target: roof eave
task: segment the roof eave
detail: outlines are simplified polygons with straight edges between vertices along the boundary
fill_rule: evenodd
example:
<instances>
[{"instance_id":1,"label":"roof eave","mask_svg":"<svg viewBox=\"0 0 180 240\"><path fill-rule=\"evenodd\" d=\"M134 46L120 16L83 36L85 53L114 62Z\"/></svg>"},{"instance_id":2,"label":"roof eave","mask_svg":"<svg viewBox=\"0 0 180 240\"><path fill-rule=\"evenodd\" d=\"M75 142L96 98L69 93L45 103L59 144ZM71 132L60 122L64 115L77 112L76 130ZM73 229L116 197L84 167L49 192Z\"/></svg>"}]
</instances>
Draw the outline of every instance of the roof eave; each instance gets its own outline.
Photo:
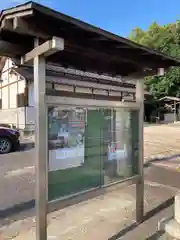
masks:
<instances>
[{"instance_id":1,"label":"roof eave","mask_svg":"<svg viewBox=\"0 0 180 240\"><path fill-rule=\"evenodd\" d=\"M140 49L149 53L150 54L161 56L161 57L172 61L176 61L179 65L180 63L180 59L174 57L168 56L164 54L157 50L151 49L139 44L132 41L128 39L122 37L115 34L102 29L85 22L83 22L80 20L63 14L51 9L47 7L34 2L30 2L32 3L32 8L43 13L47 13L51 14L52 17L60 18L59 16L63 17L65 21L69 21L74 24L77 25L87 31L88 30L99 34L110 39L111 40L117 41L117 42L126 44L134 48Z\"/></svg>"},{"instance_id":2,"label":"roof eave","mask_svg":"<svg viewBox=\"0 0 180 240\"><path fill-rule=\"evenodd\" d=\"M24 12L22 11L33 9L34 3L30 1L31 2L27 2L23 4L20 4L14 7L2 10L0 16L0 22L2 21L4 17L8 15L12 15L18 12Z\"/></svg>"},{"instance_id":3,"label":"roof eave","mask_svg":"<svg viewBox=\"0 0 180 240\"><path fill-rule=\"evenodd\" d=\"M134 48L145 51L145 55L146 54L150 56L159 56L163 61L161 62L164 62L164 66L162 66L163 68L166 64L166 67L171 66L179 66L180 64L180 59L175 58L167 56L161 53L151 49L149 49L145 47L135 43L127 39L118 36L114 34L88 24L83 22L79 20L65 15L57 12L53 10L39 4L33 2L29 2L24 4L19 5L16 7L9 9L3 11L0 17L0 21L2 22L2 21L6 16L11 17L12 15L12 18L16 16L17 13L24 12L28 10L32 10L38 12L39 12L47 16L51 16L54 19L58 19L65 22L69 22L73 24L86 31L90 31L105 37L112 41L114 41L120 44L124 43L125 44L129 46L129 49ZM36 37L38 36L33 35L30 37ZM23 32L24 36L27 33Z\"/></svg>"}]
</instances>

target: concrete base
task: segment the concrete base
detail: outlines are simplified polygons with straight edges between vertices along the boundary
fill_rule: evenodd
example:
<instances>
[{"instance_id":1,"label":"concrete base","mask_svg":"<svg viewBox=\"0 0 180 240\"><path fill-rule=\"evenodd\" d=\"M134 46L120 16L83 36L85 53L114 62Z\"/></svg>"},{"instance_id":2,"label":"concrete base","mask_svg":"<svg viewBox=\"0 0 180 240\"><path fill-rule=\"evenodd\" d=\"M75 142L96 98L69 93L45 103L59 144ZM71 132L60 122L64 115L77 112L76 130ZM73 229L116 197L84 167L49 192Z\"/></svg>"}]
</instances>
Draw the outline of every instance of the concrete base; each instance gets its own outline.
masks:
<instances>
[{"instance_id":1,"label":"concrete base","mask_svg":"<svg viewBox=\"0 0 180 240\"><path fill-rule=\"evenodd\" d=\"M169 234L172 238L177 239L179 240L180 238L180 224L174 219L172 220L165 225L165 232Z\"/></svg>"},{"instance_id":2,"label":"concrete base","mask_svg":"<svg viewBox=\"0 0 180 240\"><path fill-rule=\"evenodd\" d=\"M174 210L174 218L170 219L162 219L158 224L158 228L159 230L163 230L167 233L173 238L175 239L179 239L180 240L180 192L178 193L177 193L175 197Z\"/></svg>"},{"instance_id":3,"label":"concrete base","mask_svg":"<svg viewBox=\"0 0 180 240\"><path fill-rule=\"evenodd\" d=\"M177 195L176 193L175 199L174 210L174 217L175 219L178 223L180 226L180 191Z\"/></svg>"},{"instance_id":4,"label":"concrete base","mask_svg":"<svg viewBox=\"0 0 180 240\"><path fill-rule=\"evenodd\" d=\"M165 218L161 219L158 223L158 231L164 231L165 230L165 226L172 220L173 220L173 217L169 217L171 218Z\"/></svg>"}]
</instances>

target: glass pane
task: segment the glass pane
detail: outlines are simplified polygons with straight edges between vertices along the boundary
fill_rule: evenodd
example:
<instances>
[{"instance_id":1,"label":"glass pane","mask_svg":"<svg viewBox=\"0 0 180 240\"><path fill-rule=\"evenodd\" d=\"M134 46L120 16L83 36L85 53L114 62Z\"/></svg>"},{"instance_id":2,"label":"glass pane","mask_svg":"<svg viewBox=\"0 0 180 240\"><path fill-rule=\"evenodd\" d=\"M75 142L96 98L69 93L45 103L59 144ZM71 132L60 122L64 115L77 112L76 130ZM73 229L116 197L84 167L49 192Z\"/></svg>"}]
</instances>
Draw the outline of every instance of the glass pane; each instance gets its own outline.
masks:
<instances>
[{"instance_id":1,"label":"glass pane","mask_svg":"<svg viewBox=\"0 0 180 240\"><path fill-rule=\"evenodd\" d=\"M91 189L95 187L99 187L105 184L112 183L131 176L137 173L138 134L138 130L137 126L138 122L138 115L136 111L128 111L121 109L101 109L69 108L51 107L48 109L49 129L49 165L48 184L49 200L55 199L85 190Z\"/></svg>"},{"instance_id":2,"label":"glass pane","mask_svg":"<svg viewBox=\"0 0 180 240\"><path fill-rule=\"evenodd\" d=\"M103 155L104 159L104 184L107 184L118 181L122 179L130 177L136 174L137 165L138 137L137 124L138 124L137 120L137 116L136 112L132 112L122 109L109 109L104 112L104 118L106 122L104 125L104 129L103 133L104 137L104 145L103 143L104 151ZM107 151L107 157L105 152Z\"/></svg>"},{"instance_id":3,"label":"glass pane","mask_svg":"<svg viewBox=\"0 0 180 240\"><path fill-rule=\"evenodd\" d=\"M49 200L55 199L85 190L100 186L101 182L100 141L100 132L101 116L98 111L88 111L85 109L64 109L56 107L50 107L48 112L49 124L49 165L48 184Z\"/></svg>"}]
</instances>

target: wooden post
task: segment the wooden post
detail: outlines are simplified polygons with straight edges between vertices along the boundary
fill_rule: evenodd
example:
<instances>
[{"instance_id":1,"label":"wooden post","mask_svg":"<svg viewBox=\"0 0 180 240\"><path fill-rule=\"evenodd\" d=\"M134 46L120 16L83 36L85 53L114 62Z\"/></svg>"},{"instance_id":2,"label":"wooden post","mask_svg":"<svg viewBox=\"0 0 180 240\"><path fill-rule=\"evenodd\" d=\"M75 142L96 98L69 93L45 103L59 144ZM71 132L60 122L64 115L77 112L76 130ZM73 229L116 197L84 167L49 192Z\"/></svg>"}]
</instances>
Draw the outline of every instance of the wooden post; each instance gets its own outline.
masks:
<instances>
[{"instance_id":1,"label":"wooden post","mask_svg":"<svg viewBox=\"0 0 180 240\"><path fill-rule=\"evenodd\" d=\"M47 196L48 196L47 191L47 173L48 151L48 137L47 114L46 103L45 99L46 89L46 72L45 57L55 53L56 52L64 50L64 39L53 37L52 39L45 42L46 43L39 44L39 39L36 38L34 42L34 49L27 53L21 57L21 65L32 60L34 61L34 91L35 99L36 121L35 125L36 127L35 159L36 161L36 240L47 240L47 205L48 201Z\"/></svg>"},{"instance_id":2,"label":"wooden post","mask_svg":"<svg viewBox=\"0 0 180 240\"><path fill-rule=\"evenodd\" d=\"M136 185L136 218L137 222L141 222L143 221L144 213L144 167L143 169L144 165L144 131L144 83L142 78L141 80L137 80L136 85L136 102L138 102L140 104L138 124L139 136L139 147L138 164L137 168L138 170L138 174L139 176L138 181Z\"/></svg>"},{"instance_id":3,"label":"wooden post","mask_svg":"<svg viewBox=\"0 0 180 240\"><path fill-rule=\"evenodd\" d=\"M45 98L45 88L46 84L45 75L45 57L41 55L34 56L34 86L35 98L36 120L35 124L36 128L36 138L35 147L36 153L35 157L36 167L36 240L47 240L47 191L46 187L47 179L47 158L48 160L47 153L48 149L47 144L47 118ZM35 39L35 48L39 45L38 39Z\"/></svg>"},{"instance_id":4,"label":"wooden post","mask_svg":"<svg viewBox=\"0 0 180 240\"><path fill-rule=\"evenodd\" d=\"M177 112L176 101L174 101L174 120L175 122L178 121L177 118Z\"/></svg>"}]
</instances>

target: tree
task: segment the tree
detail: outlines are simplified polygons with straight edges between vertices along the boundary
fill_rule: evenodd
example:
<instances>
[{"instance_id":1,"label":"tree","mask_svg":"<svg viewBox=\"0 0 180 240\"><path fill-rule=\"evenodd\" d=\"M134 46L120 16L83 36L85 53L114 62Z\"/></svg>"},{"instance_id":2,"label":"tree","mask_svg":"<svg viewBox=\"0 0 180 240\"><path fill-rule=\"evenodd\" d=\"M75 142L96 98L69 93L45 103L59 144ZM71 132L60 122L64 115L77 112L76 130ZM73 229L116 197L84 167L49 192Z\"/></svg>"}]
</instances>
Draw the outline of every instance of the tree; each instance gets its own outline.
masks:
<instances>
[{"instance_id":1,"label":"tree","mask_svg":"<svg viewBox=\"0 0 180 240\"><path fill-rule=\"evenodd\" d=\"M145 32L140 28L136 28L132 30L129 36L129 39L137 43L141 44L150 48L158 50L170 56L175 57L180 57L180 21L176 21L175 23L163 25L162 27L155 22L153 22ZM180 67L171 67L164 76L149 77L145 79L145 83L148 89L155 99L162 97L167 95L172 96L180 97Z\"/></svg>"}]
</instances>

